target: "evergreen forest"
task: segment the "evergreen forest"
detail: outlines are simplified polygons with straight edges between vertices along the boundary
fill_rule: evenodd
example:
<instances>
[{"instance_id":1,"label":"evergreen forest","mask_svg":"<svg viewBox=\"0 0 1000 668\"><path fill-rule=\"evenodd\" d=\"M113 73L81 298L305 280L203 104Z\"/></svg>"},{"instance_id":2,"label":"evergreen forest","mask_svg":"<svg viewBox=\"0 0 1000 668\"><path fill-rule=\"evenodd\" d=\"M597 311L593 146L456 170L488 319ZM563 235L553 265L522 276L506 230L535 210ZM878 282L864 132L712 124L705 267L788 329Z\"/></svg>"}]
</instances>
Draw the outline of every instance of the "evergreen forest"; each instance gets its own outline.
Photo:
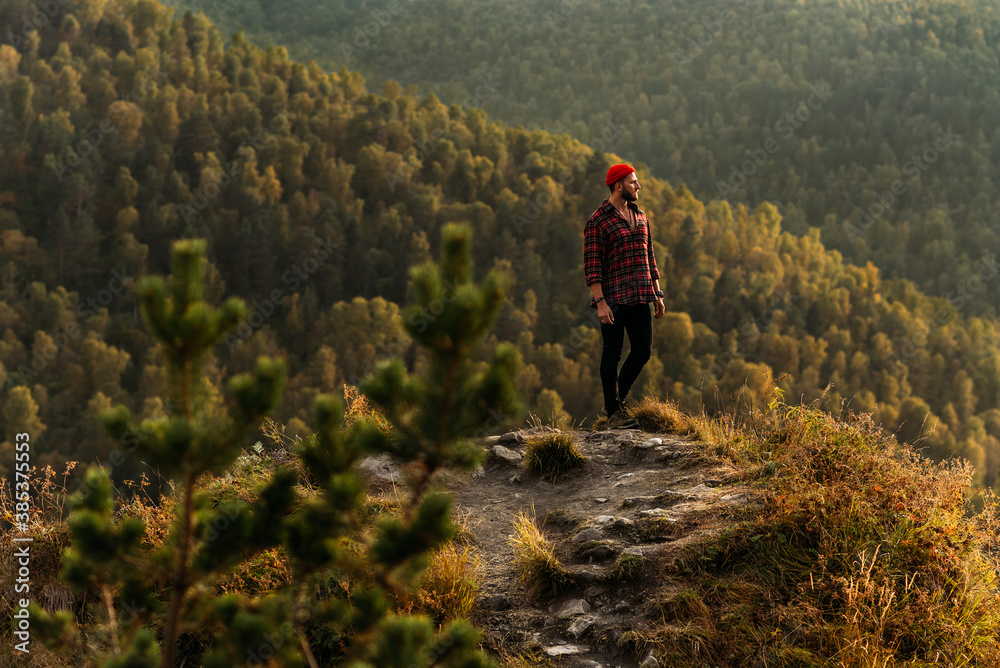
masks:
<instances>
[{"instance_id":1,"label":"evergreen forest","mask_svg":"<svg viewBox=\"0 0 1000 668\"><path fill-rule=\"evenodd\" d=\"M478 107L505 123L571 135L591 146L646 164L651 174L688 187L703 202L721 198L753 208L766 201L778 206L785 229L801 235L816 227L826 248L839 250L848 262L863 267L869 260L889 278L906 277L931 296L956 294L965 271L986 254L1000 251L1000 225L995 206L1000 194L1000 6L985 0L918 2L911 0L686 0L608 4L566 0L472 2L465 0L323 0L166 0L181 10L202 10L229 35L242 26L256 45L281 44L300 62L314 60L328 71L348 67L380 86L389 79L436 94L444 103ZM1000 304L1000 290L981 290L964 304L967 313L993 315Z\"/></svg>"},{"instance_id":2,"label":"evergreen forest","mask_svg":"<svg viewBox=\"0 0 1000 668\"><path fill-rule=\"evenodd\" d=\"M1000 327L997 306L995 175L997 156L997 15L982 3L949 2L913 7L884 2L671 4L621 7L504 3L511 15L482 13L486 3L403 2L381 33L345 63L339 40L372 14L373 5L341 10L335 1L315 10L282 3L283 24L253 0L227 4L229 14L176 12L154 0L57 0L50 15L26 0L0 4L0 235L0 473L9 473L16 433L32 433L36 462L59 469L68 461L111 463L115 481L140 475L134 432L111 443L96 418L112 406L124 405L137 419L171 414L163 360L140 315L135 282L149 274L168 274L173 240L206 239L208 303L240 296L251 311L204 360L200 394L207 413L224 410L223 378L254 371L259 355L284 360L289 380L273 417L298 436L313 433L315 397L359 383L383 359L400 356L411 369L426 363L404 328L434 323L435 304L402 320L410 267L438 258L445 224L468 224L478 281L491 270L506 280L509 295L475 360L483 365L500 342L511 342L522 359L516 388L531 413L560 426L590 422L600 411L599 336L582 273L582 225L607 194L603 174L616 161L636 162L666 296L667 315L654 324L654 354L639 381L644 392L712 410L759 407L774 384L790 402L819 400L829 412L872 412L883 429L941 459L957 455L973 462L976 484L1000 487ZM673 58L707 18L733 8L722 32L682 69ZM716 185L747 152L769 158L743 186L721 198ZM958 134L911 180L906 162L950 131ZM817 102L822 85L831 93L786 140L774 123ZM899 180L905 187L870 225L857 217ZM478 434L495 433L513 417L497 409ZM461 24L435 33L426 27L444 15ZM594 100L595 90L620 84L615 100Z\"/></svg>"}]
</instances>

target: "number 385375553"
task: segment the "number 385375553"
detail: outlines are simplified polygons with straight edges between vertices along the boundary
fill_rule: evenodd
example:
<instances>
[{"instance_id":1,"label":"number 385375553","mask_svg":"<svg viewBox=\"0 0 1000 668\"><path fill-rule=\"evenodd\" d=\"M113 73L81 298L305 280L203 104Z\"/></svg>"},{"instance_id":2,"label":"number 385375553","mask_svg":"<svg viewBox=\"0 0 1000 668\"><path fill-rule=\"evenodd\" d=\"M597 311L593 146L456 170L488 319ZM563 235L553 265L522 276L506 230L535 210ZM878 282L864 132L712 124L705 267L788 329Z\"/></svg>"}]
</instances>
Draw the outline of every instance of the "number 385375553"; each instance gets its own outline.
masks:
<instances>
[{"instance_id":1,"label":"number 385375553","mask_svg":"<svg viewBox=\"0 0 1000 668\"><path fill-rule=\"evenodd\" d=\"M15 522L22 525L28 523L29 498L29 479L28 475L30 464L30 436L26 433L20 433L15 436L15 501Z\"/></svg>"}]
</instances>

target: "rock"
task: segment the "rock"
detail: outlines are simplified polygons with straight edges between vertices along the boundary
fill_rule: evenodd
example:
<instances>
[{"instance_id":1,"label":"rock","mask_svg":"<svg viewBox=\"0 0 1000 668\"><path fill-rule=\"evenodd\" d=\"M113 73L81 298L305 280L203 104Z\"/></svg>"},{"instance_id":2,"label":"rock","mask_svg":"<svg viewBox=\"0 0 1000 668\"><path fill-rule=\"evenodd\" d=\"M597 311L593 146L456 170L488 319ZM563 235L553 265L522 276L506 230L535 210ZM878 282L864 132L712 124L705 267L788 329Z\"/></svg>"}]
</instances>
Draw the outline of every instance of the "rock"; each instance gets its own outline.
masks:
<instances>
[{"instance_id":1,"label":"rock","mask_svg":"<svg viewBox=\"0 0 1000 668\"><path fill-rule=\"evenodd\" d=\"M527 439L526 435L521 431L516 431L514 432L509 432L504 434L499 437L496 443L501 445L520 444L524 443Z\"/></svg>"},{"instance_id":2,"label":"rock","mask_svg":"<svg viewBox=\"0 0 1000 668\"><path fill-rule=\"evenodd\" d=\"M580 543L600 540L603 538L603 534L600 529L594 528L588 528L573 536L572 541L574 543Z\"/></svg>"},{"instance_id":3,"label":"rock","mask_svg":"<svg viewBox=\"0 0 1000 668\"><path fill-rule=\"evenodd\" d=\"M602 586L596 585L590 587L585 590L584 595L588 598L592 598L601 596L606 593L606 588Z\"/></svg>"},{"instance_id":4,"label":"rock","mask_svg":"<svg viewBox=\"0 0 1000 668\"><path fill-rule=\"evenodd\" d=\"M650 438L643 442L636 445L637 449L645 450L659 446L663 444L662 439L658 438Z\"/></svg>"},{"instance_id":5,"label":"rock","mask_svg":"<svg viewBox=\"0 0 1000 668\"><path fill-rule=\"evenodd\" d=\"M543 650L547 656L556 657L581 654L585 654L590 651L589 647L583 646L565 644L567 645L559 645L548 647Z\"/></svg>"},{"instance_id":6,"label":"rock","mask_svg":"<svg viewBox=\"0 0 1000 668\"><path fill-rule=\"evenodd\" d=\"M596 661L590 660L582 660L577 663L578 668L604 668L603 664Z\"/></svg>"},{"instance_id":7,"label":"rock","mask_svg":"<svg viewBox=\"0 0 1000 668\"><path fill-rule=\"evenodd\" d=\"M593 521L596 526L601 527L605 526L614 522L616 517L608 515L602 515L594 518Z\"/></svg>"},{"instance_id":8,"label":"rock","mask_svg":"<svg viewBox=\"0 0 1000 668\"><path fill-rule=\"evenodd\" d=\"M521 454L501 445L494 445L492 452L494 456L514 466L520 466L522 458Z\"/></svg>"},{"instance_id":9,"label":"rock","mask_svg":"<svg viewBox=\"0 0 1000 668\"><path fill-rule=\"evenodd\" d=\"M641 547L637 546L633 546L623 550L622 554L632 556L639 556L639 557L643 556L643 552Z\"/></svg>"},{"instance_id":10,"label":"rock","mask_svg":"<svg viewBox=\"0 0 1000 668\"><path fill-rule=\"evenodd\" d=\"M659 446L654 449L654 452L659 460L666 460L681 457L683 453L671 450L668 446Z\"/></svg>"},{"instance_id":11,"label":"rock","mask_svg":"<svg viewBox=\"0 0 1000 668\"><path fill-rule=\"evenodd\" d=\"M621 529L630 527L634 525L634 521L628 518L620 517L615 520L611 526L616 529Z\"/></svg>"},{"instance_id":12,"label":"rock","mask_svg":"<svg viewBox=\"0 0 1000 668\"><path fill-rule=\"evenodd\" d=\"M618 476L619 481L620 480L626 478L635 476L633 475L635 474L631 472L629 473L625 473Z\"/></svg>"},{"instance_id":13,"label":"rock","mask_svg":"<svg viewBox=\"0 0 1000 668\"><path fill-rule=\"evenodd\" d=\"M511 476L507 481L511 484L519 484L522 482L522 478L520 473L518 473Z\"/></svg>"},{"instance_id":14,"label":"rock","mask_svg":"<svg viewBox=\"0 0 1000 668\"><path fill-rule=\"evenodd\" d=\"M494 436L488 436L483 439L485 445L489 446L490 445L495 445L500 438L499 434Z\"/></svg>"},{"instance_id":15,"label":"rock","mask_svg":"<svg viewBox=\"0 0 1000 668\"><path fill-rule=\"evenodd\" d=\"M741 505L746 503L749 499L749 495L746 493L737 493L724 496L719 499L725 503L732 505Z\"/></svg>"},{"instance_id":16,"label":"rock","mask_svg":"<svg viewBox=\"0 0 1000 668\"><path fill-rule=\"evenodd\" d=\"M486 597L481 602L482 607L489 610L505 610L511 608L511 601L507 595L502 593Z\"/></svg>"},{"instance_id":17,"label":"rock","mask_svg":"<svg viewBox=\"0 0 1000 668\"><path fill-rule=\"evenodd\" d=\"M666 519L670 521L676 522L677 520L669 517L669 511L660 507L651 509L640 511L640 515L648 517L653 517Z\"/></svg>"},{"instance_id":18,"label":"rock","mask_svg":"<svg viewBox=\"0 0 1000 668\"><path fill-rule=\"evenodd\" d=\"M711 487L707 486L704 484L699 484L690 490L692 494L703 494L716 491Z\"/></svg>"},{"instance_id":19,"label":"rock","mask_svg":"<svg viewBox=\"0 0 1000 668\"><path fill-rule=\"evenodd\" d=\"M640 668L659 668L659 663L658 661L651 650L646 657L640 664Z\"/></svg>"},{"instance_id":20,"label":"rock","mask_svg":"<svg viewBox=\"0 0 1000 668\"><path fill-rule=\"evenodd\" d=\"M369 473L375 478L387 481L393 481L402 478L400 470L393 461L391 456L387 454L367 457L358 465L361 469Z\"/></svg>"},{"instance_id":21,"label":"rock","mask_svg":"<svg viewBox=\"0 0 1000 668\"><path fill-rule=\"evenodd\" d=\"M639 504L647 501L651 501L656 498L652 496L637 496L635 497L627 497L623 500L621 504L622 508L628 508L633 507Z\"/></svg>"},{"instance_id":22,"label":"rock","mask_svg":"<svg viewBox=\"0 0 1000 668\"><path fill-rule=\"evenodd\" d=\"M620 601L615 607L615 612L619 614L625 613L631 611L632 607L630 604L624 601Z\"/></svg>"},{"instance_id":23,"label":"rock","mask_svg":"<svg viewBox=\"0 0 1000 668\"><path fill-rule=\"evenodd\" d=\"M602 497L598 497L593 500L597 503L606 503L608 502L608 498Z\"/></svg>"},{"instance_id":24,"label":"rock","mask_svg":"<svg viewBox=\"0 0 1000 668\"><path fill-rule=\"evenodd\" d=\"M606 560L617 555L620 549L615 546L603 543L601 543L589 548L580 555L585 558L601 561Z\"/></svg>"},{"instance_id":25,"label":"rock","mask_svg":"<svg viewBox=\"0 0 1000 668\"><path fill-rule=\"evenodd\" d=\"M594 625L595 620L594 616L587 615L576 618L573 622L567 629L567 633L575 639L578 639L582 636Z\"/></svg>"},{"instance_id":26,"label":"rock","mask_svg":"<svg viewBox=\"0 0 1000 668\"><path fill-rule=\"evenodd\" d=\"M589 613L591 609L590 603L583 599L571 599L557 605L555 604L549 607L548 611L559 619L566 619L572 617Z\"/></svg>"}]
</instances>

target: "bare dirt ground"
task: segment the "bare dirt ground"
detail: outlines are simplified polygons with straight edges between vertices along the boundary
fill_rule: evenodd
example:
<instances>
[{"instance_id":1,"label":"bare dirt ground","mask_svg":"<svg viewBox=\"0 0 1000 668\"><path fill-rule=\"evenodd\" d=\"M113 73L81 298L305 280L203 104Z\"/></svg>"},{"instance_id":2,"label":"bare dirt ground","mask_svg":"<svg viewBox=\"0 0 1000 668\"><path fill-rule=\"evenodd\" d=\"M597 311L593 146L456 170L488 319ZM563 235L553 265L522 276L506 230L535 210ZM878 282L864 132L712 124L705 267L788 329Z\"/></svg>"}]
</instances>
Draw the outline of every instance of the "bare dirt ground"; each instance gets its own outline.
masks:
<instances>
[{"instance_id":1,"label":"bare dirt ground","mask_svg":"<svg viewBox=\"0 0 1000 668\"><path fill-rule=\"evenodd\" d=\"M681 437L630 430L571 432L588 466L551 484L524 470L517 460L531 431L512 432L489 440L490 458L471 481L455 491L456 511L479 550L483 573L477 624L486 631L486 645L505 656L534 656L536 662L554 666L599 667L660 666L641 639L644 630L661 618L659 605L684 585L674 566L687 547L731 525L734 511L748 501L747 489L734 482L734 471L706 453L705 447ZM519 577L510 540L518 513L529 512L555 547L556 555L573 577L572 587L556 598L541 599L529 595ZM622 555L641 555L642 573L632 580L614 572Z\"/></svg>"}]
</instances>

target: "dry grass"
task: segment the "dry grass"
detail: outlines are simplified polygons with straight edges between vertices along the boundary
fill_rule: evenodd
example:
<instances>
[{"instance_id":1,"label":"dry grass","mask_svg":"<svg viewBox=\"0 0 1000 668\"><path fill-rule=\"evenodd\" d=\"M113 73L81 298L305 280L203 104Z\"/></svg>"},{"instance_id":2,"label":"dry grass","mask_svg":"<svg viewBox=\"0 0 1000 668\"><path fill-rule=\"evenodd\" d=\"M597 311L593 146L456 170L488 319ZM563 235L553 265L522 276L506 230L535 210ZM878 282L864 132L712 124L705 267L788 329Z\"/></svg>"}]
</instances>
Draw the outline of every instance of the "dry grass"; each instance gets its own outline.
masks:
<instances>
[{"instance_id":1,"label":"dry grass","mask_svg":"<svg viewBox=\"0 0 1000 668\"><path fill-rule=\"evenodd\" d=\"M508 652L500 652L499 658L501 668L553 668L556 664L553 659L542 655L540 651L534 652L521 652L516 654Z\"/></svg>"},{"instance_id":2,"label":"dry grass","mask_svg":"<svg viewBox=\"0 0 1000 668\"><path fill-rule=\"evenodd\" d=\"M344 427L349 427L357 420L363 418L376 424L380 430L387 431L391 430L391 425L378 409L374 407L360 391L354 386L345 384L343 394L345 404Z\"/></svg>"},{"instance_id":3,"label":"dry grass","mask_svg":"<svg viewBox=\"0 0 1000 668\"><path fill-rule=\"evenodd\" d=\"M261 596L288 586L292 583L293 575L287 556L284 551L277 548L268 548L239 563L217 583L217 590L223 593L237 593L252 597Z\"/></svg>"},{"instance_id":4,"label":"dry grass","mask_svg":"<svg viewBox=\"0 0 1000 668\"><path fill-rule=\"evenodd\" d=\"M514 549L515 563L520 573L521 579L529 594L541 598L555 596L565 590L571 583L571 577L555 555L553 546L539 529L533 517L522 511L514 521L514 535L509 539Z\"/></svg>"},{"instance_id":5,"label":"dry grass","mask_svg":"<svg viewBox=\"0 0 1000 668\"><path fill-rule=\"evenodd\" d=\"M32 496L28 511L28 521L24 529L24 535L31 536L31 581L32 593L40 593L41 600L35 599L47 610L68 608L74 601L68 587L57 578L61 566L61 552L69 543L69 530L62 520L67 492L75 462L69 462L63 474L58 474L50 467L32 468L30 474ZM22 545L15 545L13 538L22 534L12 527L17 510L14 489L9 480L0 478L0 618L13 609L14 602L20 597L16 596L14 584L17 561L13 556L16 549ZM5 627L0 633L0 637L5 643L8 639L9 627Z\"/></svg>"},{"instance_id":6,"label":"dry grass","mask_svg":"<svg viewBox=\"0 0 1000 668\"><path fill-rule=\"evenodd\" d=\"M967 497L972 471L966 462L933 463L884 436L868 415L841 421L813 407L791 407L777 402L742 419L691 417L693 427L725 458L742 471L742 480L759 488L758 504L745 510L742 520L722 537L704 541L671 572L688 584L684 596L665 591L659 628L643 630L668 665L817 666L907 667L1000 665L1000 562L997 555L998 516L996 499L986 498L983 511L972 516Z\"/></svg>"},{"instance_id":7,"label":"dry grass","mask_svg":"<svg viewBox=\"0 0 1000 668\"><path fill-rule=\"evenodd\" d=\"M639 422L640 428L647 432L691 436L698 440L703 440L703 433L705 425L705 419L688 415L676 404L668 400L660 400L650 396L645 396L634 405L628 412Z\"/></svg>"},{"instance_id":8,"label":"dry grass","mask_svg":"<svg viewBox=\"0 0 1000 668\"><path fill-rule=\"evenodd\" d=\"M421 579L417 599L419 607L440 625L455 619L468 619L475 608L477 594L479 590L481 577L481 564L478 556L470 546L460 546L453 542L449 542L432 555L430 564Z\"/></svg>"},{"instance_id":9,"label":"dry grass","mask_svg":"<svg viewBox=\"0 0 1000 668\"><path fill-rule=\"evenodd\" d=\"M567 433L549 433L529 439L526 444L523 462L525 469L551 482L565 475L571 471L586 466L586 460L576 447L571 434Z\"/></svg>"}]
</instances>

